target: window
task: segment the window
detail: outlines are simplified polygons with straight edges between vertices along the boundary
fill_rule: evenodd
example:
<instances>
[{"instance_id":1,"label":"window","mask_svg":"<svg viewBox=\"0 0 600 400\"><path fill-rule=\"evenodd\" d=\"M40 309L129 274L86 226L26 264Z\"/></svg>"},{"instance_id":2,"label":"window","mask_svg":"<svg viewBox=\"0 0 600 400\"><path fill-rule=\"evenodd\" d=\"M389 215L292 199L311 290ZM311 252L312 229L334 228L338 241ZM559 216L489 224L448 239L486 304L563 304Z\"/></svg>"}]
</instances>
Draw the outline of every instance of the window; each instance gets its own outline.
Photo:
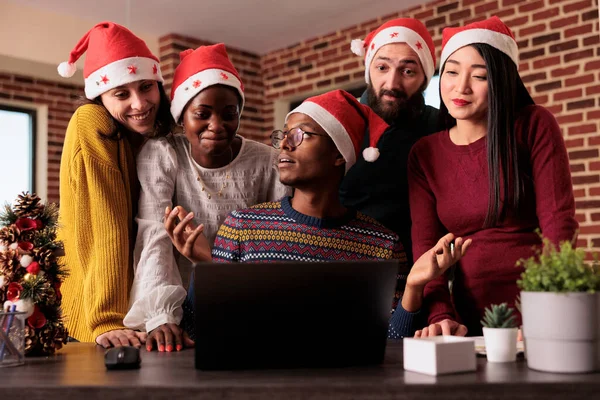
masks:
<instances>
[{"instance_id":1,"label":"window","mask_svg":"<svg viewBox=\"0 0 600 400\"><path fill-rule=\"evenodd\" d=\"M428 86L424 92L425 102L426 104L438 109L440 108L439 85L439 73L433 74L433 76Z\"/></svg>"},{"instance_id":2,"label":"window","mask_svg":"<svg viewBox=\"0 0 600 400\"><path fill-rule=\"evenodd\" d=\"M0 206L7 202L12 204L19 193L23 191L36 192L36 111L29 109L0 105L0 171L2 171L2 181L0 185Z\"/></svg>"}]
</instances>

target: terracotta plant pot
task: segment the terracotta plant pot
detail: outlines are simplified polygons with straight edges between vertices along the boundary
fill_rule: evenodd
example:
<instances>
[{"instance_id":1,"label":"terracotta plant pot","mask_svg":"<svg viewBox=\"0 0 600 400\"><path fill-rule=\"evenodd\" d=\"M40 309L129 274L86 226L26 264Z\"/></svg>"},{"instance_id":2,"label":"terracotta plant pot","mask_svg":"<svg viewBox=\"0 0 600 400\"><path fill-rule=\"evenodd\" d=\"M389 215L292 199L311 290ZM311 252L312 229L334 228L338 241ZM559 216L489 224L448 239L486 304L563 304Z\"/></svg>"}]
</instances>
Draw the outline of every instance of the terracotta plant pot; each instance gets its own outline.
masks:
<instances>
[{"instance_id":1,"label":"terracotta plant pot","mask_svg":"<svg viewBox=\"0 0 600 400\"><path fill-rule=\"evenodd\" d=\"M526 292L522 291L521 296L521 304L523 324L523 330L528 366L532 369L548 372L569 373L579 373L596 371L600 369L600 293L572 293Z\"/></svg>"}]
</instances>

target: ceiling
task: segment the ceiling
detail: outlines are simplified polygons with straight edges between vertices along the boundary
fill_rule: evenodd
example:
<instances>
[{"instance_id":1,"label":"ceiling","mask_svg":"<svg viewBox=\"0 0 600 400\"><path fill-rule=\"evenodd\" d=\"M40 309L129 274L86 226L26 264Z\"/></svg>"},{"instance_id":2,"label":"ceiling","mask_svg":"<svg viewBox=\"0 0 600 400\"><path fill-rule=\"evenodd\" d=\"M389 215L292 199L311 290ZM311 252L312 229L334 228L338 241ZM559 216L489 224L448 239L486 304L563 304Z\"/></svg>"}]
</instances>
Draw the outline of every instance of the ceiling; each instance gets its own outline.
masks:
<instances>
[{"instance_id":1,"label":"ceiling","mask_svg":"<svg viewBox=\"0 0 600 400\"><path fill-rule=\"evenodd\" d=\"M132 30L158 36L170 33L176 33L215 42L223 42L230 46L259 54L286 47L306 39L325 34L427 2L422 0L223 0L22 0L16 0L12 2L48 11L96 21L109 20L126 25Z\"/></svg>"}]
</instances>

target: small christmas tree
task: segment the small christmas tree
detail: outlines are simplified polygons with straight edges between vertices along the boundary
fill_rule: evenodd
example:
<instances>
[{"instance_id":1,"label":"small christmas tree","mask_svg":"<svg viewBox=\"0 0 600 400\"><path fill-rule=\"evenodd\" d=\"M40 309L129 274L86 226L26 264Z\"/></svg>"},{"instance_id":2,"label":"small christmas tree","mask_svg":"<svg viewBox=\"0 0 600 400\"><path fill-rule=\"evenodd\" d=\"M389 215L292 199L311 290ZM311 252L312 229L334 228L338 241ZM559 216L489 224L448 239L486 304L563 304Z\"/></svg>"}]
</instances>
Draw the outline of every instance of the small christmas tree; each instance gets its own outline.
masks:
<instances>
[{"instance_id":1,"label":"small christmas tree","mask_svg":"<svg viewBox=\"0 0 600 400\"><path fill-rule=\"evenodd\" d=\"M25 331L25 355L50 355L67 343L68 332L62 321L60 287L67 273L57 258L62 252L62 245L56 238L58 208L55 204L43 205L37 195L24 192L17 199L13 207L7 204L0 213L0 302L5 310L14 304L17 310L25 312L27 317Z\"/></svg>"}]
</instances>

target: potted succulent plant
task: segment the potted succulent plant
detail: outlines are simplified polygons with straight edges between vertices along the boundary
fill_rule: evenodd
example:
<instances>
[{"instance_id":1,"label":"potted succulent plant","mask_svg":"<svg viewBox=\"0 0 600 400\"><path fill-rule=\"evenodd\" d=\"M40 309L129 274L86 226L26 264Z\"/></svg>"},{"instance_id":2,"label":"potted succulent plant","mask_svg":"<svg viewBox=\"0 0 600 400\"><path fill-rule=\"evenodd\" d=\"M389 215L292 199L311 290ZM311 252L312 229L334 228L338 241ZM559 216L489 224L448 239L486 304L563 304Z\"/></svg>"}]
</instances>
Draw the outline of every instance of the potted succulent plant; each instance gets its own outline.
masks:
<instances>
[{"instance_id":1,"label":"potted succulent plant","mask_svg":"<svg viewBox=\"0 0 600 400\"><path fill-rule=\"evenodd\" d=\"M517 283L521 290L521 308L523 323L523 333L527 355L528 367L537 370L551 372L578 373L600 370L600 272L596 262L591 265L585 262L585 253L583 249L574 249L571 242L563 242L558 249L547 239L543 239L543 245L536 255L526 260L519 261L516 265L524 267L524 271Z\"/></svg>"},{"instance_id":2,"label":"potted succulent plant","mask_svg":"<svg viewBox=\"0 0 600 400\"><path fill-rule=\"evenodd\" d=\"M517 346L517 333L518 331L516 318L514 314L514 309L508 307L507 303L498 304L493 304L485 310L484 317L482 321L484 338L486 349L487 358L489 362L508 362L516 360Z\"/></svg>"}]
</instances>

